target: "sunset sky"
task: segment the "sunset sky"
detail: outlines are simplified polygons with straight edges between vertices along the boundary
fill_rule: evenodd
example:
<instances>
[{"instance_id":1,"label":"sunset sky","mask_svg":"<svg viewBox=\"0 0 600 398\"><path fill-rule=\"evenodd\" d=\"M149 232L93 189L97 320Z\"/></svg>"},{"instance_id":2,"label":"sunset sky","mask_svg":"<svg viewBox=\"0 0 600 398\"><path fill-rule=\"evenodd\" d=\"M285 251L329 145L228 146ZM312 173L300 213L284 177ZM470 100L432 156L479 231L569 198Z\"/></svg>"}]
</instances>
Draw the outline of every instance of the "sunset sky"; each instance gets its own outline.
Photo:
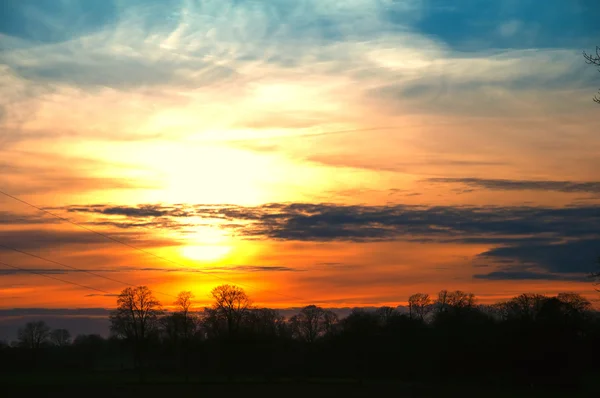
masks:
<instances>
[{"instance_id":1,"label":"sunset sky","mask_svg":"<svg viewBox=\"0 0 600 398\"><path fill-rule=\"evenodd\" d=\"M129 284L150 286L165 305L181 290L192 290L201 304L209 302L209 290L222 283L240 284L257 304L281 308L314 303L329 307L403 304L411 293L461 289L475 293L484 304L525 292L552 294L574 290L594 299L600 297L587 277L600 255L600 106L591 100L600 85L600 74L581 57L600 44L600 7L595 0L344 0L6 0L0 6L0 190L79 225L75 225L0 194L0 262L75 283L69 284L0 264L0 308L63 308L114 307L116 294Z\"/></svg>"}]
</instances>

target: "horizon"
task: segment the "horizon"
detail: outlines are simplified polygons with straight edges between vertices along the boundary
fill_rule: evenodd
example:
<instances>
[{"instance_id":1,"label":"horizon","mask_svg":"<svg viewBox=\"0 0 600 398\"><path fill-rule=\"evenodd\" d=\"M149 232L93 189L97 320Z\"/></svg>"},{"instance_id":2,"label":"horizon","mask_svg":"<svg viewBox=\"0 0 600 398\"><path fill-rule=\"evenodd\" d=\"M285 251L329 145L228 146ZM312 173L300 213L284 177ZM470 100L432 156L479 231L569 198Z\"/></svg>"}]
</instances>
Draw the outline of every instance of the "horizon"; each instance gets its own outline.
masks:
<instances>
[{"instance_id":1,"label":"horizon","mask_svg":"<svg viewBox=\"0 0 600 398\"><path fill-rule=\"evenodd\" d=\"M443 289L471 292L485 305L526 293L578 292L597 306L600 297L589 275L598 271L600 255L600 139L594 121L600 108L592 99L600 86L599 70L585 62L582 52L594 54L600 32L600 8L588 2L547 1L542 9L536 2L491 2L420 0L358 0L342 3L331 0L281 1L160 1L118 0L61 2L24 0L11 2L0 16L0 291L0 314L7 310L112 308L125 285L147 285L167 307L179 291L192 291L199 303L208 303L212 288L225 283L241 286L258 306L292 310L312 303L327 308L401 306L413 292L435 294Z\"/></svg>"}]
</instances>

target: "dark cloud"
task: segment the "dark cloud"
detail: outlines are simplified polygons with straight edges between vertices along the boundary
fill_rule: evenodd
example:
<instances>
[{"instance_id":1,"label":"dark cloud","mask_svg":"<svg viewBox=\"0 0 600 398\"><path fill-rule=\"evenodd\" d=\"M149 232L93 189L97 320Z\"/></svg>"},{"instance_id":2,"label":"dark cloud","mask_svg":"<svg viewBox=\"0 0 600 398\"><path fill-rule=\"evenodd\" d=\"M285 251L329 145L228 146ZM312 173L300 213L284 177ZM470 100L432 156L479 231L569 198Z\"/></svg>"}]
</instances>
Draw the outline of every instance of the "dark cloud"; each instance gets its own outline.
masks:
<instances>
[{"instance_id":1,"label":"dark cloud","mask_svg":"<svg viewBox=\"0 0 600 398\"><path fill-rule=\"evenodd\" d=\"M169 268L151 267L141 267L123 266L112 268L99 268L93 269L83 268L79 269L61 268L47 268L29 267L22 269L16 269L10 268L8 269L0 268L0 275L23 275L42 274L46 275L87 273L91 272L96 273L110 273L133 272L137 273L144 272L183 273L225 273L236 272L245 273L268 272L303 272L307 270L304 269L282 266L237 265L236 265L228 265L230 266L197 268L189 267L173 267ZM94 294L88 296L102 296L102 294Z\"/></svg>"},{"instance_id":2,"label":"dark cloud","mask_svg":"<svg viewBox=\"0 0 600 398\"><path fill-rule=\"evenodd\" d=\"M110 323L108 317L110 310L102 308L62 309L24 308L16 308L12 309L0 309L0 340L6 340L10 341L17 338L17 330L30 321L38 321L43 320L52 328L64 328L70 331L73 336L81 334L99 334L105 337L109 337Z\"/></svg>"},{"instance_id":3,"label":"dark cloud","mask_svg":"<svg viewBox=\"0 0 600 398\"><path fill-rule=\"evenodd\" d=\"M470 187L494 190L524 190L547 191L553 191L569 193L600 193L600 181L579 182L571 181L531 180L488 179L474 178L429 178L424 181L434 183L454 183L466 185Z\"/></svg>"},{"instance_id":4,"label":"dark cloud","mask_svg":"<svg viewBox=\"0 0 600 398\"><path fill-rule=\"evenodd\" d=\"M547 280L553 280L572 281L581 282L587 280L582 275L571 275L555 274L527 271L495 271L487 274L477 274L473 276L475 279L496 280Z\"/></svg>"},{"instance_id":5,"label":"dark cloud","mask_svg":"<svg viewBox=\"0 0 600 398\"><path fill-rule=\"evenodd\" d=\"M67 211L101 217L118 217L122 228L142 222L148 225L166 225L164 219L171 220L175 225L189 217L218 220L220 227L243 239L268 239L286 241L330 242L334 241L367 242L402 240L408 242L458 244L484 244L494 247L478 255L480 259L485 259L503 268L494 273L488 274L488 278L513 277L562 279L573 273L589 273L600 251L600 206L575 206L563 208L526 206L438 206L394 205L380 206L297 203L272 203L253 207L230 205L175 205L111 206L99 205L66 207ZM243 272L274 271L301 271L284 267L231 266L227 269ZM215 269L198 272L221 272Z\"/></svg>"},{"instance_id":6,"label":"dark cloud","mask_svg":"<svg viewBox=\"0 0 600 398\"><path fill-rule=\"evenodd\" d=\"M67 212L90 213L98 213L108 215L113 215L131 217L160 217L164 216L177 217L185 217L191 214L179 207L168 207L161 205L139 205L134 207L128 206L108 206L104 205L82 206L73 205L66 208Z\"/></svg>"},{"instance_id":7,"label":"dark cloud","mask_svg":"<svg viewBox=\"0 0 600 398\"><path fill-rule=\"evenodd\" d=\"M48 224L60 222L56 219L47 218L41 211L39 215L33 215L19 214L11 212L4 211L0 211L0 225L19 225L42 224Z\"/></svg>"},{"instance_id":8,"label":"dark cloud","mask_svg":"<svg viewBox=\"0 0 600 398\"><path fill-rule=\"evenodd\" d=\"M570 241L559 243L519 244L518 245L494 248L480 254L479 257L489 259L514 261L520 264L530 265L549 272L558 274L577 273L588 274L596 269L597 265L597 259L600 258L600 236L595 239L586 239Z\"/></svg>"},{"instance_id":9,"label":"dark cloud","mask_svg":"<svg viewBox=\"0 0 600 398\"><path fill-rule=\"evenodd\" d=\"M120 295L118 294L88 294L84 296L87 297L117 297Z\"/></svg>"},{"instance_id":10,"label":"dark cloud","mask_svg":"<svg viewBox=\"0 0 600 398\"><path fill-rule=\"evenodd\" d=\"M36 251L44 249L62 248L68 245L104 245L108 244L114 246L116 243L89 231L79 230L27 229L5 229L0 231L0 243L5 246L26 251ZM144 233L133 233L120 231L122 232L111 233L110 236L120 241L138 246L147 247L167 246L180 245L179 241L162 237L153 237L150 232ZM0 251L7 250L0 247Z\"/></svg>"},{"instance_id":11,"label":"dark cloud","mask_svg":"<svg viewBox=\"0 0 600 398\"><path fill-rule=\"evenodd\" d=\"M31 316L42 316L46 315L61 316L76 316L99 317L109 316L110 309L100 308L86 308L64 309L42 308L13 308L11 309L0 309L0 318L8 317Z\"/></svg>"},{"instance_id":12,"label":"dark cloud","mask_svg":"<svg viewBox=\"0 0 600 398\"><path fill-rule=\"evenodd\" d=\"M159 205L123 206L118 207L118 215L128 214L131 220L119 220L124 223L138 223L140 218L152 223L151 213L174 219L189 217L220 220L223 228L229 228L239 236L246 237L307 241L366 241L427 238L436 240L474 242L515 243L515 240L531 238L553 241L562 238L581 238L592 236L597 237L600 233L600 208L596 206L582 206L562 208L523 206L519 207L484 206L438 206L430 207L411 205L397 205L379 206L296 203L273 203L255 207L227 205L215 206L195 205L163 207ZM104 215L116 208L101 206L77 206L64 208L68 211Z\"/></svg>"},{"instance_id":13,"label":"dark cloud","mask_svg":"<svg viewBox=\"0 0 600 398\"><path fill-rule=\"evenodd\" d=\"M23 269L0 269L0 275L24 275L41 274L45 275L66 274L86 273L90 272L99 273L112 273L117 272L136 271L140 271L140 269L134 268L126 268L104 269L106 268L98 269L81 269L59 268L38 268L28 267Z\"/></svg>"},{"instance_id":14,"label":"dark cloud","mask_svg":"<svg viewBox=\"0 0 600 398\"><path fill-rule=\"evenodd\" d=\"M301 269L283 266L266 266L244 265L235 265L233 266L215 267L198 270L191 268L186 269L185 272L199 272L222 271L228 271L251 272L303 272L307 269Z\"/></svg>"}]
</instances>

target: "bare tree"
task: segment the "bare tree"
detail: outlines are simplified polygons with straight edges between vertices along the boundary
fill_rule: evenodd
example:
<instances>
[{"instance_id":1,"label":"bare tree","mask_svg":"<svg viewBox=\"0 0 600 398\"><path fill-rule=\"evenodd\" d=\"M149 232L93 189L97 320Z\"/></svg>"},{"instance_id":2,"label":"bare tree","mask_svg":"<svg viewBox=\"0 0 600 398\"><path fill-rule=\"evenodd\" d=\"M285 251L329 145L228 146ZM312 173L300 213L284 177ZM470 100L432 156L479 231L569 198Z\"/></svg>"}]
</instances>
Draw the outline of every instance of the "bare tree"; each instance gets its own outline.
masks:
<instances>
[{"instance_id":1,"label":"bare tree","mask_svg":"<svg viewBox=\"0 0 600 398\"><path fill-rule=\"evenodd\" d=\"M160 302L155 298L151 290L146 286L140 286L136 287L129 287L123 290L119 295L117 301L117 309L110 314L111 328L112 332L121 337L129 338L138 341L144 340L152 332L156 329L158 316L162 314L162 310Z\"/></svg>"},{"instance_id":2,"label":"bare tree","mask_svg":"<svg viewBox=\"0 0 600 398\"><path fill-rule=\"evenodd\" d=\"M236 286L226 284L215 288L210 292L214 300L212 309L215 313L211 314L216 317L216 321L223 320L226 322L227 333L234 334L238 331L243 318L247 315L251 305L251 301L243 289Z\"/></svg>"},{"instance_id":3,"label":"bare tree","mask_svg":"<svg viewBox=\"0 0 600 398\"><path fill-rule=\"evenodd\" d=\"M142 358L144 351L145 343L150 334L157 330L158 322L158 318L162 313L161 303L155 298L151 290L146 286L139 286L137 287L129 287L123 290L119 295L117 301L117 309L110 313L111 331L117 336L128 339L133 343L135 359L138 366L142 365Z\"/></svg>"},{"instance_id":4,"label":"bare tree","mask_svg":"<svg viewBox=\"0 0 600 398\"><path fill-rule=\"evenodd\" d=\"M331 311L326 310L320 307L314 305L310 305L303 308L300 313L290 318L290 323L294 337L304 340L310 343L329 332L331 332L338 321L337 315Z\"/></svg>"},{"instance_id":5,"label":"bare tree","mask_svg":"<svg viewBox=\"0 0 600 398\"><path fill-rule=\"evenodd\" d=\"M586 61L586 63L599 67L599 72L600 70L600 47L596 47L595 54L585 52L584 50L583 55ZM600 94L594 96L593 100L597 103L600 103Z\"/></svg>"},{"instance_id":6,"label":"bare tree","mask_svg":"<svg viewBox=\"0 0 600 398\"><path fill-rule=\"evenodd\" d=\"M387 325L393 317L398 315L398 311L394 308L389 306L382 306L376 310L376 314L379 318L380 323L383 325Z\"/></svg>"},{"instance_id":7,"label":"bare tree","mask_svg":"<svg viewBox=\"0 0 600 398\"><path fill-rule=\"evenodd\" d=\"M59 347L63 347L69 345L71 341L71 335L69 331L65 329L55 329L51 331L50 335L50 339L54 345L58 346Z\"/></svg>"},{"instance_id":8,"label":"bare tree","mask_svg":"<svg viewBox=\"0 0 600 398\"><path fill-rule=\"evenodd\" d=\"M19 328L18 332L18 336L19 344L24 347L35 350L39 349L44 342L46 342L50 334L50 327L43 321L34 321L32 322L28 322L23 328Z\"/></svg>"},{"instance_id":9,"label":"bare tree","mask_svg":"<svg viewBox=\"0 0 600 398\"><path fill-rule=\"evenodd\" d=\"M589 301L578 293L570 292L564 292L558 294L557 299L565 305L565 310L568 315L580 315L585 313L591 310L592 308L590 301Z\"/></svg>"},{"instance_id":10,"label":"bare tree","mask_svg":"<svg viewBox=\"0 0 600 398\"><path fill-rule=\"evenodd\" d=\"M443 313L447 312L451 310L455 312L461 311L461 310L473 308L475 306L476 300L475 295L471 293L468 293L458 290L450 292L446 290L439 291L438 298L435 304L437 308L438 313Z\"/></svg>"},{"instance_id":11,"label":"bare tree","mask_svg":"<svg viewBox=\"0 0 600 398\"><path fill-rule=\"evenodd\" d=\"M446 289L439 291L437 300L435 301L435 305L437 313L442 313L447 312L448 306L448 297L449 293Z\"/></svg>"},{"instance_id":12,"label":"bare tree","mask_svg":"<svg viewBox=\"0 0 600 398\"><path fill-rule=\"evenodd\" d=\"M499 303L496 307L500 315L504 320L511 319L527 320L532 321L536 319L544 303L549 298L539 294L526 293L515 297L503 303Z\"/></svg>"},{"instance_id":13,"label":"bare tree","mask_svg":"<svg viewBox=\"0 0 600 398\"><path fill-rule=\"evenodd\" d=\"M193 305L194 294L189 291L183 291L178 294L175 304L178 311L175 313L180 315L182 319L182 335L183 339L187 341L195 332L197 323L195 317L191 314L191 310Z\"/></svg>"},{"instance_id":14,"label":"bare tree","mask_svg":"<svg viewBox=\"0 0 600 398\"><path fill-rule=\"evenodd\" d=\"M588 276L593 280L594 280L594 286L600 286L600 270L593 272ZM598 268L600 268L600 257L598 257L596 261L597 263ZM595 287L596 292L600 292L600 288L599 287Z\"/></svg>"},{"instance_id":15,"label":"bare tree","mask_svg":"<svg viewBox=\"0 0 600 398\"><path fill-rule=\"evenodd\" d=\"M186 383L189 379L189 348L190 339L194 334L197 328L197 319L191 313L194 295L189 291L183 291L178 294L175 304L177 311L172 316L176 324L181 324L179 328L181 334L183 357L183 364L185 372L185 377Z\"/></svg>"},{"instance_id":16,"label":"bare tree","mask_svg":"<svg viewBox=\"0 0 600 398\"><path fill-rule=\"evenodd\" d=\"M448 294L447 298L447 302L451 307L460 309L465 308L470 308L474 307L476 303L476 299L474 294L461 291L457 290Z\"/></svg>"},{"instance_id":17,"label":"bare tree","mask_svg":"<svg viewBox=\"0 0 600 398\"><path fill-rule=\"evenodd\" d=\"M325 334L329 334L334 332L337 325L338 325L339 321L337 314L332 311L326 309L323 318L323 323Z\"/></svg>"},{"instance_id":18,"label":"bare tree","mask_svg":"<svg viewBox=\"0 0 600 398\"><path fill-rule=\"evenodd\" d=\"M285 333L286 325L284 317L276 310L267 308L257 308L250 311L247 318L247 326L250 332L260 336L280 336Z\"/></svg>"},{"instance_id":19,"label":"bare tree","mask_svg":"<svg viewBox=\"0 0 600 398\"><path fill-rule=\"evenodd\" d=\"M431 311L432 301L429 294L423 293L417 293L410 296L408 300L409 311L409 315L411 319L415 316L419 316L419 319L424 320L425 316Z\"/></svg>"}]
</instances>

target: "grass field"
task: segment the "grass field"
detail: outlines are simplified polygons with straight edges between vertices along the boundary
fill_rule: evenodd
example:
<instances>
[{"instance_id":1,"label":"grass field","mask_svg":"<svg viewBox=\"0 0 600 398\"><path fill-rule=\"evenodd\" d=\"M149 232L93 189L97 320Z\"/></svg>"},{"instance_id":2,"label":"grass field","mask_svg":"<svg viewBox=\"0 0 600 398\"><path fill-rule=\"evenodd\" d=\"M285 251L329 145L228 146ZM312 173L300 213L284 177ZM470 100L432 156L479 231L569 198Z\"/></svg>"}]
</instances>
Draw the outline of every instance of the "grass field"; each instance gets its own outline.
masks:
<instances>
[{"instance_id":1,"label":"grass field","mask_svg":"<svg viewBox=\"0 0 600 398\"><path fill-rule=\"evenodd\" d=\"M483 397L487 398L502 397L581 397L595 396L589 393L570 391L552 391L531 389L509 390L498 388L486 388L471 386L433 386L395 382L369 381L361 383L350 380L308 380L301 382L286 380L271 382L245 380L229 381L192 380L188 383L182 382L181 377L155 377L148 375L146 383L140 383L136 375L81 374L4 374L0 375L1 397L59 397L102 398L139 397L153 398L206 397L274 397L283 398L356 397Z\"/></svg>"}]
</instances>

